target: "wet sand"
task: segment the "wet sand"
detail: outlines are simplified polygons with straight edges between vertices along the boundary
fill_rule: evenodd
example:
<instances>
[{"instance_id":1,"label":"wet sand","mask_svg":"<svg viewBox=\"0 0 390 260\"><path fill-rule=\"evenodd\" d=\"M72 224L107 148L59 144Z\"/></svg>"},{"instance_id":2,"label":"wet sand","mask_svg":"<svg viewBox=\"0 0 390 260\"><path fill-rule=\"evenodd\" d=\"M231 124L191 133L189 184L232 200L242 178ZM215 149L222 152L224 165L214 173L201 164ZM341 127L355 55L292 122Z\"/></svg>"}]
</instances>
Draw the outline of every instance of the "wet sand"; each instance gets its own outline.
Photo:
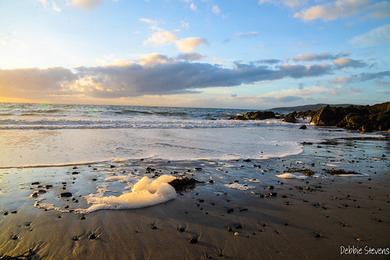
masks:
<instances>
[{"instance_id":1,"label":"wet sand","mask_svg":"<svg viewBox=\"0 0 390 260\"><path fill-rule=\"evenodd\" d=\"M102 163L95 165L86 165L50 168L4 169L0 172L0 254L4 259L22 255L36 259L240 259L333 259L337 258L386 259L390 255L364 255L340 256L340 246L368 247L377 249L390 247L390 142L386 140L369 140L342 139L320 144L306 144L302 154L277 159L225 161L164 161L136 160L119 163ZM103 210L84 215L66 211L87 206L82 196L96 191L96 186L107 175L121 175L132 172L135 176L157 176L165 173L180 176L191 176L202 182L192 189L179 193L176 199L153 207L131 210ZM303 180L293 179L280 179L275 176L292 168L310 169L316 174ZM58 206L60 210L45 210L33 206L35 202L42 199ZM360 176L335 176L328 173L331 168L357 172ZM114 187L121 187L122 183L112 183L109 194L118 195ZM72 197L62 199L59 195L63 191L72 192ZM226 186L235 183L244 190L233 189ZM28 196L38 190L44 190L36 198Z\"/></svg>"}]
</instances>

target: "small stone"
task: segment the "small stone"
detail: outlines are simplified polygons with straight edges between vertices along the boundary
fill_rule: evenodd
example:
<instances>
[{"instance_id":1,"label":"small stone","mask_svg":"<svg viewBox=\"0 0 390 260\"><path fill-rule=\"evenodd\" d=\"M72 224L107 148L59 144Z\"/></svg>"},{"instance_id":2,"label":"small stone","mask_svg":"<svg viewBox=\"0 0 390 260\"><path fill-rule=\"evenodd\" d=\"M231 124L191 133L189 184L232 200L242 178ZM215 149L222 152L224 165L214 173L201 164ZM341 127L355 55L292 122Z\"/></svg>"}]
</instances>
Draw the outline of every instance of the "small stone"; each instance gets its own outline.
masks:
<instances>
[{"instance_id":1,"label":"small stone","mask_svg":"<svg viewBox=\"0 0 390 260\"><path fill-rule=\"evenodd\" d=\"M93 240L97 239L97 238L96 234L92 233L91 233L88 238L91 240Z\"/></svg>"},{"instance_id":2,"label":"small stone","mask_svg":"<svg viewBox=\"0 0 390 260\"><path fill-rule=\"evenodd\" d=\"M64 192L59 195L62 197L72 197L72 193L70 192Z\"/></svg>"},{"instance_id":3,"label":"small stone","mask_svg":"<svg viewBox=\"0 0 390 260\"><path fill-rule=\"evenodd\" d=\"M233 236L234 235L235 236L239 236L239 232L234 232Z\"/></svg>"},{"instance_id":4,"label":"small stone","mask_svg":"<svg viewBox=\"0 0 390 260\"><path fill-rule=\"evenodd\" d=\"M198 243L198 236L197 235L193 235L190 240L189 242L192 244L194 244Z\"/></svg>"}]
</instances>

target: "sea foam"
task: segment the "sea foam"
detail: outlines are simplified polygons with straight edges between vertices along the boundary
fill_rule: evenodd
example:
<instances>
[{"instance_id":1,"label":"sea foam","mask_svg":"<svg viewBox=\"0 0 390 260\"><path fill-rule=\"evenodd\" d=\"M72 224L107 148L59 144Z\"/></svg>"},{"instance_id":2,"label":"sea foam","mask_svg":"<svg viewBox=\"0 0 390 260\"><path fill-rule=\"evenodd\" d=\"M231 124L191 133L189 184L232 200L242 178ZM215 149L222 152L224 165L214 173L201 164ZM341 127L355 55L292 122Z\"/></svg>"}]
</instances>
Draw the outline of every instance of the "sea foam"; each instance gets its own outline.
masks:
<instances>
[{"instance_id":1,"label":"sea foam","mask_svg":"<svg viewBox=\"0 0 390 260\"><path fill-rule=\"evenodd\" d=\"M118 196L102 196L102 194L91 194L85 197L87 203L92 205L88 208L84 209L78 209L77 212L82 213L90 213L98 210L109 209L111 210L116 209L133 209L147 207L166 202L176 198L177 195L175 189L168 183L175 179L175 177L170 175L163 175L153 180L146 176L144 177L134 185L131 192L125 192Z\"/></svg>"}]
</instances>

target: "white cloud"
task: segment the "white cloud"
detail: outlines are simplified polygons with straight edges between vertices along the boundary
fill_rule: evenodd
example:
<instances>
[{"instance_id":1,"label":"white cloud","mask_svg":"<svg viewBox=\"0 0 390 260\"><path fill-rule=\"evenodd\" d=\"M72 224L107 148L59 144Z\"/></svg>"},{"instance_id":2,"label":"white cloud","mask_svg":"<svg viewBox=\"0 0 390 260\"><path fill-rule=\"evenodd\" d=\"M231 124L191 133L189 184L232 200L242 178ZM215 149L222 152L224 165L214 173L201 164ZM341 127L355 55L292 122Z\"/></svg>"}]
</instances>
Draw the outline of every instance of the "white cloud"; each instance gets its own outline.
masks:
<instances>
[{"instance_id":1,"label":"white cloud","mask_svg":"<svg viewBox=\"0 0 390 260\"><path fill-rule=\"evenodd\" d=\"M191 2L190 5L190 9L193 11L197 11L197 5L196 7L195 3Z\"/></svg>"},{"instance_id":2,"label":"white cloud","mask_svg":"<svg viewBox=\"0 0 390 260\"><path fill-rule=\"evenodd\" d=\"M159 31L155 31L146 41L146 43L156 45L163 45L172 43L176 41L176 36L173 32L165 30L157 30Z\"/></svg>"},{"instance_id":3,"label":"white cloud","mask_svg":"<svg viewBox=\"0 0 390 260\"><path fill-rule=\"evenodd\" d=\"M296 8L301 6L307 3L307 0L258 0L258 4L262 5L263 4L271 4L280 5L284 5L291 8Z\"/></svg>"},{"instance_id":4,"label":"white cloud","mask_svg":"<svg viewBox=\"0 0 390 260\"><path fill-rule=\"evenodd\" d=\"M215 4L216 5L213 5L211 9L214 14L219 15L221 12L221 10L219 6Z\"/></svg>"},{"instance_id":5,"label":"white cloud","mask_svg":"<svg viewBox=\"0 0 390 260\"><path fill-rule=\"evenodd\" d=\"M388 24L371 30L361 35L356 36L352 38L351 43L355 45L366 46L371 46L383 44L389 44L390 42L390 24Z\"/></svg>"},{"instance_id":6,"label":"white cloud","mask_svg":"<svg viewBox=\"0 0 390 260\"><path fill-rule=\"evenodd\" d=\"M47 8L52 10L56 12L61 12L62 10L56 1L52 0L36 0L45 8Z\"/></svg>"},{"instance_id":7,"label":"white cloud","mask_svg":"<svg viewBox=\"0 0 390 260\"><path fill-rule=\"evenodd\" d=\"M158 21L153 19L147 18L141 17L143 18L139 18L139 21L143 23L147 24L151 26L156 26L158 25Z\"/></svg>"},{"instance_id":8,"label":"white cloud","mask_svg":"<svg viewBox=\"0 0 390 260\"><path fill-rule=\"evenodd\" d=\"M71 4L74 6L84 8L91 8L96 6L101 3L101 0L71 0Z\"/></svg>"},{"instance_id":9,"label":"white cloud","mask_svg":"<svg viewBox=\"0 0 390 260\"><path fill-rule=\"evenodd\" d=\"M190 37L182 39L176 41L176 47L177 47L179 51L186 53L190 53L194 51L194 49L203 44L207 44L207 42L205 39L198 37Z\"/></svg>"}]
</instances>

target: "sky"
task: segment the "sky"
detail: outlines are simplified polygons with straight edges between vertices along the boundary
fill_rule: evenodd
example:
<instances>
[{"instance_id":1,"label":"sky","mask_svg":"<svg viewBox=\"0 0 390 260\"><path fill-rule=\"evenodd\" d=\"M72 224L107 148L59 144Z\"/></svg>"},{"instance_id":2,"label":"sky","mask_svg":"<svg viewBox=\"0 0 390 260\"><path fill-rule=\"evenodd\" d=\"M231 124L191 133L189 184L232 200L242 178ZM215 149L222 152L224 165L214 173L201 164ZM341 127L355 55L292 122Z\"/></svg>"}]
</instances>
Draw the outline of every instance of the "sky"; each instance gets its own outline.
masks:
<instances>
[{"instance_id":1,"label":"sky","mask_svg":"<svg viewBox=\"0 0 390 260\"><path fill-rule=\"evenodd\" d=\"M390 0L338 0L334 1L312 0L85 0L22 0L16 1L0 0L0 102L22 102L104 104L240 108L266 108L321 103L338 103L371 104L390 101Z\"/></svg>"}]
</instances>

